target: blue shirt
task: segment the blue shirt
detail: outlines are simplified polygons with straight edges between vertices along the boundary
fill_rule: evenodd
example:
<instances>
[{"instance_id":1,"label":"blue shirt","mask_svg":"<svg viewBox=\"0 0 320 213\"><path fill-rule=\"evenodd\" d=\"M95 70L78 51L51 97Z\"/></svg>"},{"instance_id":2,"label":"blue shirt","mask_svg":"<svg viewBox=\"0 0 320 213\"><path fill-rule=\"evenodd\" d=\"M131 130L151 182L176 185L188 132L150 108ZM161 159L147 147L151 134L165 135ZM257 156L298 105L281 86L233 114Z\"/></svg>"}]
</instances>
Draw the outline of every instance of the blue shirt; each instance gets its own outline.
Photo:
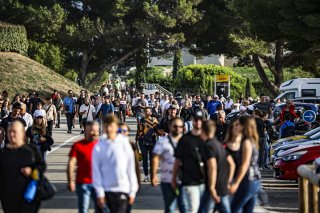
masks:
<instances>
[{"instance_id":1,"label":"blue shirt","mask_svg":"<svg viewBox=\"0 0 320 213\"><path fill-rule=\"evenodd\" d=\"M216 100L218 101L210 100L207 105L208 110L208 114L211 115L215 114L216 111L219 105L220 106L222 105L220 101Z\"/></svg>"},{"instance_id":2,"label":"blue shirt","mask_svg":"<svg viewBox=\"0 0 320 213\"><path fill-rule=\"evenodd\" d=\"M280 135L282 136L284 133L284 129L287 127L291 126L295 126L295 124L293 122L289 121L284 121L286 122L282 124L280 128Z\"/></svg>"},{"instance_id":3,"label":"blue shirt","mask_svg":"<svg viewBox=\"0 0 320 213\"><path fill-rule=\"evenodd\" d=\"M64 106L68 107L70 109L66 112L71 113L75 113L75 107L77 99L74 97L65 97L63 102Z\"/></svg>"},{"instance_id":4,"label":"blue shirt","mask_svg":"<svg viewBox=\"0 0 320 213\"><path fill-rule=\"evenodd\" d=\"M106 115L114 112L114 108L113 104L102 104L100 110L102 112L102 116L106 116Z\"/></svg>"}]
</instances>

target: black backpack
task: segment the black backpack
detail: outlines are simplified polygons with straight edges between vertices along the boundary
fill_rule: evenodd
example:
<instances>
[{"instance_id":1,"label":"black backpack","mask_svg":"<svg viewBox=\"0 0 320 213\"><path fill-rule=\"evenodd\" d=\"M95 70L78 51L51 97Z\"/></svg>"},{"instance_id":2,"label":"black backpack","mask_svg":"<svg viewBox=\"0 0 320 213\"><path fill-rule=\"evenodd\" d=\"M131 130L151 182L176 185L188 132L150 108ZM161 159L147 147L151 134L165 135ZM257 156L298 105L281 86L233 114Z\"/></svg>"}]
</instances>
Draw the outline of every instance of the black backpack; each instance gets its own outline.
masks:
<instances>
[{"instance_id":1,"label":"black backpack","mask_svg":"<svg viewBox=\"0 0 320 213\"><path fill-rule=\"evenodd\" d=\"M296 135L295 134L295 126L286 126L283 131L283 133L281 137L282 138L286 138L292 136Z\"/></svg>"}]
</instances>

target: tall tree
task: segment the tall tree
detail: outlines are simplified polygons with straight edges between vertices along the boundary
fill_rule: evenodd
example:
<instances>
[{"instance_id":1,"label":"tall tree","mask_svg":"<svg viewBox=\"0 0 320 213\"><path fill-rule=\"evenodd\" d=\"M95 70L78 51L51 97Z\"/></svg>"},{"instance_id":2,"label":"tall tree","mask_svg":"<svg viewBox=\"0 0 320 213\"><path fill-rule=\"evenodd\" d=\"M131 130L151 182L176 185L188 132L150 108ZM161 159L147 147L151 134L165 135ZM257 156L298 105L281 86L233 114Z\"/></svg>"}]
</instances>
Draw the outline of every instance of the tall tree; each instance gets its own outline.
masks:
<instances>
[{"instance_id":1,"label":"tall tree","mask_svg":"<svg viewBox=\"0 0 320 213\"><path fill-rule=\"evenodd\" d=\"M183 64L182 53L180 49L178 49L178 50L174 52L173 62L173 66L172 75L173 79L175 79L178 71L183 67Z\"/></svg>"}]
</instances>

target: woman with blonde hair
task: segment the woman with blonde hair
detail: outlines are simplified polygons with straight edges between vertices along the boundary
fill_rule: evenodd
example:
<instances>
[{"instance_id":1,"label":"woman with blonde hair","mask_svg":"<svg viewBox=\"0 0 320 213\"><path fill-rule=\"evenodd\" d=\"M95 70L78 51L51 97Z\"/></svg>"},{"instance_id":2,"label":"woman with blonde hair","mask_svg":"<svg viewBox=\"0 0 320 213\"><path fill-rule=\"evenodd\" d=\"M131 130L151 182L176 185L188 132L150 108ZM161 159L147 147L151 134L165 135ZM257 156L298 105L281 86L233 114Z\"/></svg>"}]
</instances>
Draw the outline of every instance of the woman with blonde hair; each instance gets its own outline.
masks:
<instances>
[{"instance_id":1,"label":"woman with blonde hair","mask_svg":"<svg viewBox=\"0 0 320 213\"><path fill-rule=\"evenodd\" d=\"M37 110L34 115L35 119L31 130L30 141L30 143L34 144L37 146L41 153L43 158L45 159L46 151L50 151L52 146L54 142L52 138L47 132L47 128L46 113L41 110Z\"/></svg>"},{"instance_id":2,"label":"woman with blonde hair","mask_svg":"<svg viewBox=\"0 0 320 213\"><path fill-rule=\"evenodd\" d=\"M256 197L260 189L260 180L261 176L258 165L259 145L259 136L257 132L256 120L252 117L239 117L239 123L242 127L242 138L238 154L236 156L238 162L237 174L234 179L231 185L230 191L234 196L232 201L231 208L233 213L237 213L244 212L249 213L253 212L254 206L256 201Z\"/></svg>"}]
</instances>

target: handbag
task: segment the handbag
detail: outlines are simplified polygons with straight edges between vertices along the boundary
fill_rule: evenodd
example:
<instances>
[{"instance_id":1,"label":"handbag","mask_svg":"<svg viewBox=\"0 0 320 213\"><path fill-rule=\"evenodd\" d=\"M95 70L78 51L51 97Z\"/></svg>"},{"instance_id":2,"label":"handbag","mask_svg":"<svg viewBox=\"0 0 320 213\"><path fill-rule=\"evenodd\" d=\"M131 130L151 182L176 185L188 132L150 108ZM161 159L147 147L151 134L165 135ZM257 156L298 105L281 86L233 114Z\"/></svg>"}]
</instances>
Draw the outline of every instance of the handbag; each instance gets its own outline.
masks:
<instances>
[{"instance_id":1,"label":"handbag","mask_svg":"<svg viewBox=\"0 0 320 213\"><path fill-rule=\"evenodd\" d=\"M82 123L84 126L87 122L88 115L90 110L90 104L88 110L86 117L87 118L82 118Z\"/></svg>"},{"instance_id":2,"label":"handbag","mask_svg":"<svg viewBox=\"0 0 320 213\"><path fill-rule=\"evenodd\" d=\"M42 176L39 180L37 192L37 198L39 201L48 200L53 198L57 191L56 187L51 183L50 182L43 174Z\"/></svg>"}]
</instances>

